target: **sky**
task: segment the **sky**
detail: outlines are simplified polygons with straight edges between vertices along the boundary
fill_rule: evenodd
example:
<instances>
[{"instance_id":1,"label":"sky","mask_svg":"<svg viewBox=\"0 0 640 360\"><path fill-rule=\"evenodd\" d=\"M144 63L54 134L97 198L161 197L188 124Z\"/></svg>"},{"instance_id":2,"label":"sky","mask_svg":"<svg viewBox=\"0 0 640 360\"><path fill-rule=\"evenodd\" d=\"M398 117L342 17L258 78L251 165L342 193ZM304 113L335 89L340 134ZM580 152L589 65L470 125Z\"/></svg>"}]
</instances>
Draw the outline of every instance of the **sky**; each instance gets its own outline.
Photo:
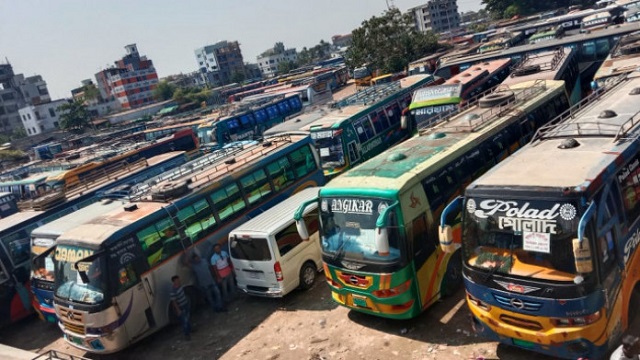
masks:
<instances>
[{"instance_id":1,"label":"sky","mask_svg":"<svg viewBox=\"0 0 640 360\"><path fill-rule=\"evenodd\" d=\"M53 99L70 97L70 90L80 86L83 79L91 79L95 82L94 74L111 65L125 54L124 46L133 43L138 44L138 51L152 60L160 77L195 71L197 67L193 51L197 48L224 40L239 42L245 62L255 63L257 55L270 48L277 42L283 42L287 48L313 47L322 40L330 42L333 35L345 34L360 26L362 21L382 14L388 4L397 7L403 12L412 7L424 4L426 0L183 0L0 0L0 62L10 61L15 73L22 73L26 76L43 75ZM458 0L459 11L480 10L482 0Z\"/></svg>"}]
</instances>

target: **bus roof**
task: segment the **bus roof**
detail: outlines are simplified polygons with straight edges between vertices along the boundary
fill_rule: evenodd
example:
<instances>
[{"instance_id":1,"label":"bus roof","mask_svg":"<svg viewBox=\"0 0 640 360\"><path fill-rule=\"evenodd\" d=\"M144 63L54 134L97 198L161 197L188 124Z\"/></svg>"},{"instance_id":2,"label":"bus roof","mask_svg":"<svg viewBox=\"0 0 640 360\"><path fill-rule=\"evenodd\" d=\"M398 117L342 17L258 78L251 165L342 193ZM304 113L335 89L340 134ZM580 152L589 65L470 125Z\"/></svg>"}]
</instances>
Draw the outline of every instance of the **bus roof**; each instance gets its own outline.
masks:
<instances>
[{"instance_id":1,"label":"bus roof","mask_svg":"<svg viewBox=\"0 0 640 360\"><path fill-rule=\"evenodd\" d=\"M300 131L308 125L327 115L327 111L323 108L319 108L318 110L306 113L301 114L293 118L282 123L276 125L264 131L263 135L267 136L286 132L295 131Z\"/></svg>"},{"instance_id":2,"label":"bus roof","mask_svg":"<svg viewBox=\"0 0 640 360\"><path fill-rule=\"evenodd\" d=\"M640 32L635 32L621 37L617 44L611 51L600 67L596 72L594 76L594 80L597 80L636 70L638 68L640 61Z\"/></svg>"},{"instance_id":3,"label":"bus roof","mask_svg":"<svg viewBox=\"0 0 640 360\"><path fill-rule=\"evenodd\" d=\"M510 85L524 81L537 80L535 79L556 80L561 79L569 61L576 53L572 48L568 47L563 48L561 47L557 49L546 51L534 54L526 54L523 58L502 83L506 85Z\"/></svg>"},{"instance_id":4,"label":"bus roof","mask_svg":"<svg viewBox=\"0 0 640 360\"><path fill-rule=\"evenodd\" d=\"M507 58L504 58L476 64L473 66L450 78L451 79L446 80L444 84L458 84L465 85L469 83L474 81L485 74L486 72L490 73L494 73L507 66L511 63L511 59Z\"/></svg>"},{"instance_id":5,"label":"bus roof","mask_svg":"<svg viewBox=\"0 0 640 360\"><path fill-rule=\"evenodd\" d=\"M567 118L563 121L540 129L533 142L516 153L470 185L470 188L481 186L495 187L510 185L556 188L585 189L617 160L624 162L620 157L628 148L637 148L637 140L629 141L624 138L617 139L618 132L624 129L631 130L631 136L635 137L639 135L637 126L640 104L632 98L639 95L629 95L633 89L640 90L640 73L634 73L630 79L625 80L590 103L571 118ZM569 139L576 139L579 146L562 149L558 147ZM607 118L598 117L606 110L614 111L618 116ZM553 161L540 161L544 159L553 159Z\"/></svg>"},{"instance_id":6,"label":"bus roof","mask_svg":"<svg viewBox=\"0 0 640 360\"><path fill-rule=\"evenodd\" d=\"M231 234L236 233L247 232L263 234L269 234L278 230L282 225L283 220L293 220L294 213L303 202L313 199L318 196L319 187L310 187L299 192L271 208L267 211L253 218L234 229ZM304 209L306 214L311 211L316 207L310 206ZM313 204L317 207L317 202Z\"/></svg>"},{"instance_id":7,"label":"bus roof","mask_svg":"<svg viewBox=\"0 0 640 360\"><path fill-rule=\"evenodd\" d=\"M44 211L24 210L26 211L20 211L9 216L4 218L0 218L0 233L12 228L17 224L19 224L31 220L31 219L44 213Z\"/></svg>"},{"instance_id":8,"label":"bus roof","mask_svg":"<svg viewBox=\"0 0 640 360\"><path fill-rule=\"evenodd\" d=\"M27 177L23 179L2 181L0 182L0 186L16 186L36 184L44 182L49 177L53 177L58 175L64 171L50 171L52 172L47 172L32 174Z\"/></svg>"},{"instance_id":9,"label":"bus roof","mask_svg":"<svg viewBox=\"0 0 640 360\"><path fill-rule=\"evenodd\" d=\"M543 42L512 47L496 52L485 54L473 54L468 56L451 59L451 61L442 61L441 67L447 67L455 65L459 65L475 61L481 61L490 57L510 57L515 54L522 53L522 54L533 51L546 48L555 48L559 46L567 46L576 42L612 36L634 30L640 30L640 23L628 23L610 27L596 32L566 36L562 38Z\"/></svg>"},{"instance_id":10,"label":"bus roof","mask_svg":"<svg viewBox=\"0 0 640 360\"><path fill-rule=\"evenodd\" d=\"M107 213L123 206L123 201L102 200L85 207L80 211L76 211L37 228L32 231L31 236L33 238L41 237L48 238L56 238L65 232L102 214Z\"/></svg>"},{"instance_id":11,"label":"bus roof","mask_svg":"<svg viewBox=\"0 0 640 360\"><path fill-rule=\"evenodd\" d=\"M368 187L376 189L400 191L411 186L427 174L438 170L439 162L450 154L463 152L468 150L492 128L506 126L503 122L495 120L511 117L513 112L554 92L564 90L564 82L547 80L536 82L530 81L510 86L517 96L510 111L501 111L494 115L492 108L481 108L476 105L465 111L443 121L430 129L428 134L412 138L384 152L327 183L324 188L359 188Z\"/></svg>"}]
</instances>

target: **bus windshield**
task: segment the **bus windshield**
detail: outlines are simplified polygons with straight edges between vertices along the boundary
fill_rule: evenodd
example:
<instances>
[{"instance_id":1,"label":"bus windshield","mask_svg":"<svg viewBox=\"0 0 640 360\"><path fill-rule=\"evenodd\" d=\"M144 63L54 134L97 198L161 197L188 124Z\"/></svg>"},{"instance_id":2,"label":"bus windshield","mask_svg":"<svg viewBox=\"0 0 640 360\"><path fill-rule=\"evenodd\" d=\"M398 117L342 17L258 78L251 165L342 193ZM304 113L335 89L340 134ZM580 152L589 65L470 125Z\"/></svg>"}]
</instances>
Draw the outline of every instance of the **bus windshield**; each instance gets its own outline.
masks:
<instances>
[{"instance_id":1,"label":"bus windshield","mask_svg":"<svg viewBox=\"0 0 640 360\"><path fill-rule=\"evenodd\" d=\"M380 213L390 202L385 199L351 198L321 198L321 243L323 254L335 260L350 260L365 263L385 265L399 262L401 257L396 217L395 213L391 211L391 221L389 225L389 255L380 255L377 250L376 243L376 221Z\"/></svg>"},{"instance_id":2,"label":"bus windshield","mask_svg":"<svg viewBox=\"0 0 640 360\"><path fill-rule=\"evenodd\" d=\"M319 152L323 169L329 169L341 167L345 165L344 151L342 145L341 131L336 131L326 130L328 131L323 131L312 133L312 138L314 139L315 145Z\"/></svg>"},{"instance_id":3,"label":"bus windshield","mask_svg":"<svg viewBox=\"0 0 640 360\"><path fill-rule=\"evenodd\" d=\"M95 251L74 246L58 245L55 251L55 266L56 296L65 300L83 303L92 305L102 303L105 298L107 284L106 277L106 262L105 255L96 257L91 261L79 261L92 255ZM88 277L88 282L84 282L79 272L74 267L74 263L78 262L78 269L84 271Z\"/></svg>"},{"instance_id":4,"label":"bus windshield","mask_svg":"<svg viewBox=\"0 0 640 360\"><path fill-rule=\"evenodd\" d=\"M564 201L526 201L468 198L463 223L463 242L465 261L467 265L494 273L505 274L552 281L573 281L577 274L573 258L572 239L577 237L577 228L579 220L575 204Z\"/></svg>"}]
</instances>

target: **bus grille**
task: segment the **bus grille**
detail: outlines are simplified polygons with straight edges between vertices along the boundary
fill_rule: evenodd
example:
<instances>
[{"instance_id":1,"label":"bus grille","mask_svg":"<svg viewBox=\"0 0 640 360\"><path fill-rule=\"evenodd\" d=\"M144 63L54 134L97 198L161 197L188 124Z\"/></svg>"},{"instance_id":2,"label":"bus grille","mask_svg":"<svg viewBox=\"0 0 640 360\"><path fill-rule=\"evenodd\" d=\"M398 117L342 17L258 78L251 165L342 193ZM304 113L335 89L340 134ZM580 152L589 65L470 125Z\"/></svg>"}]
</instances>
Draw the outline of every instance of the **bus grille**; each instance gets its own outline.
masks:
<instances>
[{"instance_id":1,"label":"bus grille","mask_svg":"<svg viewBox=\"0 0 640 360\"><path fill-rule=\"evenodd\" d=\"M85 330L83 318L84 316L82 312L62 307L58 307L59 314L59 318L65 329L69 331L74 333L83 335L85 334Z\"/></svg>"},{"instance_id":2,"label":"bus grille","mask_svg":"<svg viewBox=\"0 0 640 360\"><path fill-rule=\"evenodd\" d=\"M500 315L500 320L505 323L510 325L515 326L522 328L538 331L543 329L541 324L535 321L528 320L507 315Z\"/></svg>"},{"instance_id":3,"label":"bus grille","mask_svg":"<svg viewBox=\"0 0 640 360\"><path fill-rule=\"evenodd\" d=\"M493 294L495 299L502 307L512 309L530 311L532 312L541 310L542 305L541 303L522 300L517 299L519 305L523 305L521 307L517 307L513 305L513 299L509 297L503 296L497 294Z\"/></svg>"}]
</instances>

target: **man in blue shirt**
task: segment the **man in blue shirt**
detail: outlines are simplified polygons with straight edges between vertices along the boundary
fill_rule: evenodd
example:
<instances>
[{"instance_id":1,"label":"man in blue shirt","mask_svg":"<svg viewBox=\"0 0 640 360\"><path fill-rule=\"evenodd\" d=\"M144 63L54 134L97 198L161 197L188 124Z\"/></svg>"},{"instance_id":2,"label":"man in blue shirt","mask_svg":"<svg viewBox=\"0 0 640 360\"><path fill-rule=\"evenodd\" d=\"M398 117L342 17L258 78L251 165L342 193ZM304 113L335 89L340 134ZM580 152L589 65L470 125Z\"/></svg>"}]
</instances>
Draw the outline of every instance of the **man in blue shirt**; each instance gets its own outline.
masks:
<instances>
[{"instance_id":1,"label":"man in blue shirt","mask_svg":"<svg viewBox=\"0 0 640 360\"><path fill-rule=\"evenodd\" d=\"M207 301L211 306L215 312L223 312L227 311L223 306L221 294L219 289L215 283L208 264L202 260L198 253L194 252L188 265L190 266L194 273L201 290L204 294Z\"/></svg>"}]
</instances>

